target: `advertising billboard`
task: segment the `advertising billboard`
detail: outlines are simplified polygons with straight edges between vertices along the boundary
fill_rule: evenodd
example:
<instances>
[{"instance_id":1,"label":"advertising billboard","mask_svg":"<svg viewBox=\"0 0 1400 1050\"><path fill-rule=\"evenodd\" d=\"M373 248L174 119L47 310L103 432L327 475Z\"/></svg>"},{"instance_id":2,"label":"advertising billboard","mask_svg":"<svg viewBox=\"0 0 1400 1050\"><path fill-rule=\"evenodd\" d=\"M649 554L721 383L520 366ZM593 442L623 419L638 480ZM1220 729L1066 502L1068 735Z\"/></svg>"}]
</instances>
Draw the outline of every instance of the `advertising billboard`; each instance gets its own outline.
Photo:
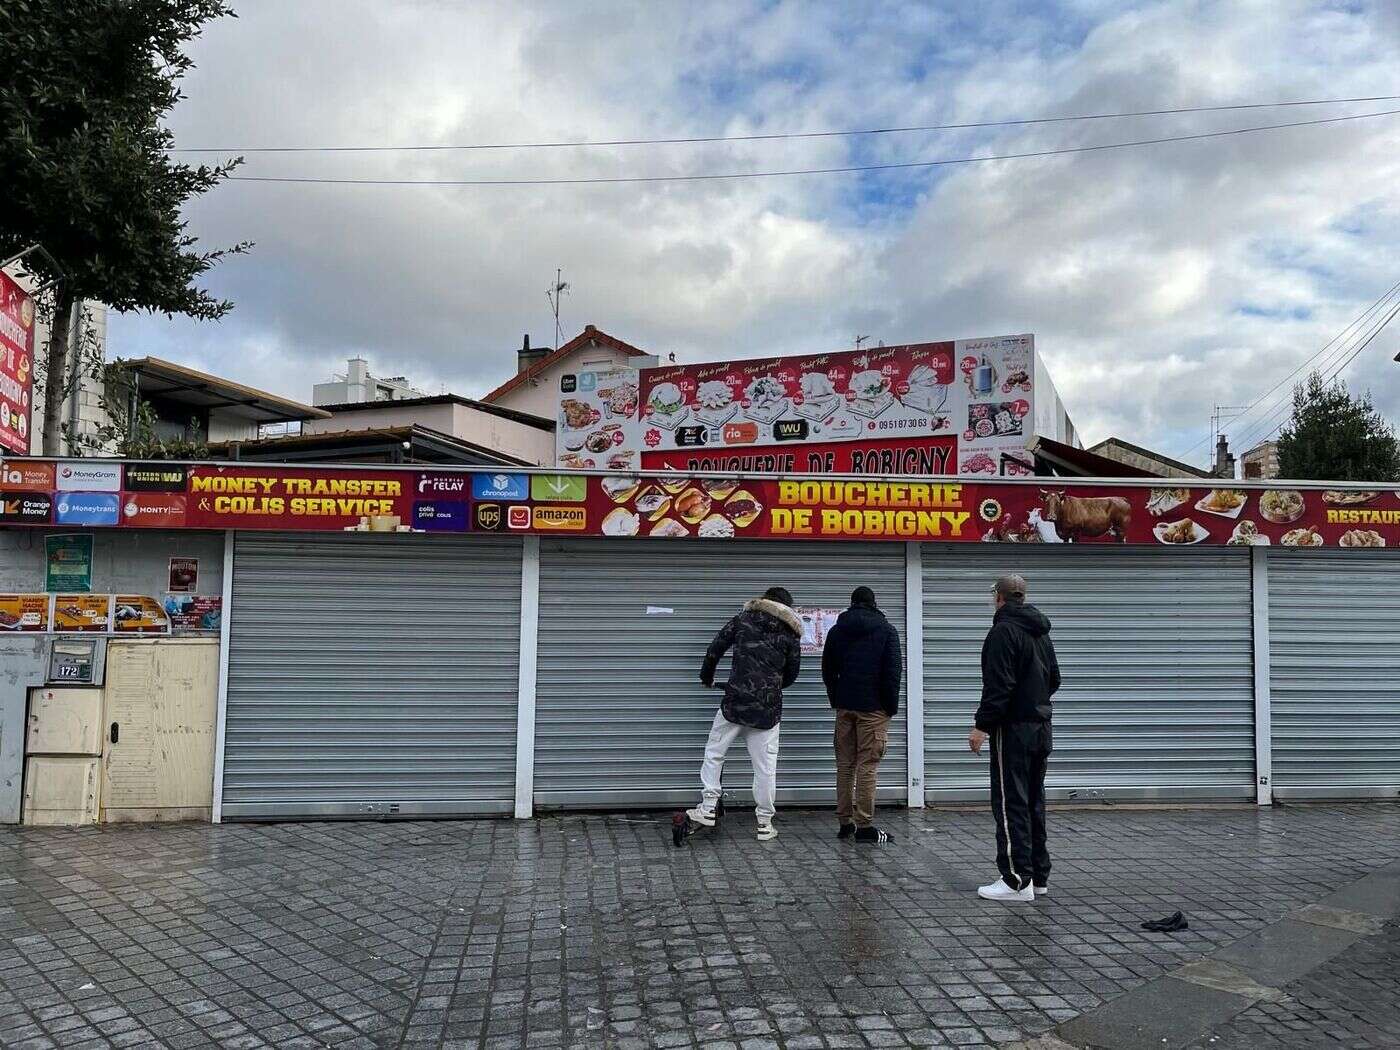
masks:
<instances>
[{"instance_id":1,"label":"advertising billboard","mask_svg":"<svg viewBox=\"0 0 1400 1050\"><path fill-rule=\"evenodd\" d=\"M924 454L888 455L878 462L903 462L896 472L996 477L1033 475L1034 462L1026 447L1037 432L1037 417L1055 418L1059 401L1036 357L1033 335L913 344L811 355L693 364L562 376L557 424L558 466L579 469L662 469L679 464L747 463L745 471L862 472L863 457L840 450L844 446L922 447Z\"/></svg>"},{"instance_id":2,"label":"advertising billboard","mask_svg":"<svg viewBox=\"0 0 1400 1050\"><path fill-rule=\"evenodd\" d=\"M10 523L50 524L41 511L53 505L53 523L94 527L336 531L395 533L486 532L678 539L796 539L1027 543L1129 543L1171 547L1273 545L1304 548L1381 549L1400 547L1400 492L1393 487L1252 485L1178 486L1169 481L1106 484L950 477L804 476L697 477L678 464L676 469L613 475L366 468L186 465L187 492L25 493L37 509L30 519L17 509ZM92 543L90 535L48 538L51 547L68 542ZM83 583L67 581L48 589L83 590ZM453 499L426 498L418 494L446 490Z\"/></svg>"},{"instance_id":3,"label":"advertising billboard","mask_svg":"<svg viewBox=\"0 0 1400 1050\"><path fill-rule=\"evenodd\" d=\"M5 273L0 272L0 447L22 455L28 454L30 447L34 349L35 306L32 297Z\"/></svg>"}]
</instances>

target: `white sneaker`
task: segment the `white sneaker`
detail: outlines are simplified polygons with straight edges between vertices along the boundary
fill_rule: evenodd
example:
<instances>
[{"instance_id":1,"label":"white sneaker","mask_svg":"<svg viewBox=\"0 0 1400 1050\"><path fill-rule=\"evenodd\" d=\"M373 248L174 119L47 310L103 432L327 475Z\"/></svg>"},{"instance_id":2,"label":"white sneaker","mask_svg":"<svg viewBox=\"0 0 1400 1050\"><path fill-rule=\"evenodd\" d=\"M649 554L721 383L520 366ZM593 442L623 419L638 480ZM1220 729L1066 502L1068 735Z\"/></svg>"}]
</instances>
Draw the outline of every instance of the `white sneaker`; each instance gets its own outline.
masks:
<instances>
[{"instance_id":1,"label":"white sneaker","mask_svg":"<svg viewBox=\"0 0 1400 1050\"><path fill-rule=\"evenodd\" d=\"M703 826L712 828L716 826L716 818L714 814L707 812L701 807L697 807L686 811L686 816L694 823Z\"/></svg>"},{"instance_id":2,"label":"white sneaker","mask_svg":"<svg viewBox=\"0 0 1400 1050\"><path fill-rule=\"evenodd\" d=\"M757 839L760 841L769 841L778 837L778 832L776 826L770 821L768 822L759 822L757 829Z\"/></svg>"},{"instance_id":3,"label":"white sneaker","mask_svg":"<svg viewBox=\"0 0 1400 1050\"><path fill-rule=\"evenodd\" d=\"M1033 885L1034 896L1037 898L1048 896L1050 891L1049 890L1048 885Z\"/></svg>"},{"instance_id":4,"label":"white sneaker","mask_svg":"<svg viewBox=\"0 0 1400 1050\"><path fill-rule=\"evenodd\" d=\"M978 888L978 896L983 899L1007 902L1033 902L1035 897L1033 888L1029 885L1020 890L1013 889L1003 879L999 879L994 882Z\"/></svg>"}]
</instances>

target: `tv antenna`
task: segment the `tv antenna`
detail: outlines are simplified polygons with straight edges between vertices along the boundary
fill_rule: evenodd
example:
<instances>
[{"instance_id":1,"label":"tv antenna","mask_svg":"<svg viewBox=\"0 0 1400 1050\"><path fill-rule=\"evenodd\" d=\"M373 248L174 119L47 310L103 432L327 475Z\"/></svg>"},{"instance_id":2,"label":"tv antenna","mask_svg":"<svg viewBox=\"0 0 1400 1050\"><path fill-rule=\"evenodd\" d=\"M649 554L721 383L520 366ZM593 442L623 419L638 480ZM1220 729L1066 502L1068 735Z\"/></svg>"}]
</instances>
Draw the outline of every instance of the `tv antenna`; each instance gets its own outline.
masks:
<instances>
[{"instance_id":1,"label":"tv antenna","mask_svg":"<svg viewBox=\"0 0 1400 1050\"><path fill-rule=\"evenodd\" d=\"M858 334L855 338L855 350L858 351L861 349L863 343L867 341L870 337L867 335Z\"/></svg>"},{"instance_id":2,"label":"tv antenna","mask_svg":"<svg viewBox=\"0 0 1400 1050\"><path fill-rule=\"evenodd\" d=\"M554 347L557 349L562 343L560 319L560 310L562 297L570 292L570 283L562 281L562 269L556 269L556 279L546 293L553 314L555 335Z\"/></svg>"},{"instance_id":3,"label":"tv antenna","mask_svg":"<svg viewBox=\"0 0 1400 1050\"><path fill-rule=\"evenodd\" d=\"M1247 411L1250 406L1228 406L1215 404L1211 415L1212 429L1210 448L1212 457L1215 453L1215 449L1221 430L1221 422L1228 422L1237 418Z\"/></svg>"}]
</instances>

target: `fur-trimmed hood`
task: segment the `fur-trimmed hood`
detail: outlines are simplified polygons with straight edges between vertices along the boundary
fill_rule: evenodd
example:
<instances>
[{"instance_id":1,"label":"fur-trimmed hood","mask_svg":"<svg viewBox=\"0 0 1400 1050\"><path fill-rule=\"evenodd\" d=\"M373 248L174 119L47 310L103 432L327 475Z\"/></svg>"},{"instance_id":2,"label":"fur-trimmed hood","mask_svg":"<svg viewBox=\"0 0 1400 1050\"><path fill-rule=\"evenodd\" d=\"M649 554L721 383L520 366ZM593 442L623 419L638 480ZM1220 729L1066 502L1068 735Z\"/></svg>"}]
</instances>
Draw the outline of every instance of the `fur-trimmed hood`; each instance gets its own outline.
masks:
<instances>
[{"instance_id":1,"label":"fur-trimmed hood","mask_svg":"<svg viewBox=\"0 0 1400 1050\"><path fill-rule=\"evenodd\" d=\"M743 610L766 613L781 622L800 638L802 634L802 624L800 619L792 608L770 599L760 597L747 601Z\"/></svg>"}]
</instances>

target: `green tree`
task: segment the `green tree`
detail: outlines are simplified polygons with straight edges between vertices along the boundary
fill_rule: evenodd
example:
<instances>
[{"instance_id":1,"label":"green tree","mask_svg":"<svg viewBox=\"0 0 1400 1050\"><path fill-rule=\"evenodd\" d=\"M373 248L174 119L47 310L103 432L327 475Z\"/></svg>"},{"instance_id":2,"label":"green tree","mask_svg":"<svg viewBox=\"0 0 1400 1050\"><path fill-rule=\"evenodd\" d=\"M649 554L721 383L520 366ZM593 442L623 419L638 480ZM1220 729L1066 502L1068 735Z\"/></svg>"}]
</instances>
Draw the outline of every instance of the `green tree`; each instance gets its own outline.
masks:
<instances>
[{"instance_id":1,"label":"green tree","mask_svg":"<svg viewBox=\"0 0 1400 1050\"><path fill-rule=\"evenodd\" d=\"M39 255L28 256L25 268L42 279L62 278L44 312L52 319L48 346L38 354L36 374L45 384L44 450L59 449L62 403L72 377L83 371L69 366L70 318L75 300L96 299L119 311L142 310L214 320L233 307L195 284L224 255L246 251L249 243L209 252L199 250L182 217L183 205L225 179L242 158L211 166L177 164L168 152L174 137L161 121L183 97L178 82L193 65L183 48L210 20L233 13L223 0L2 0L0 12L0 257L7 257L37 243L53 256L61 270Z\"/></svg>"},{"instance_id":2,"label":"green tree","mask_svg":"<svg viewBox=\"0 0 1400 1050\"><path fill-rule=\"evenodd\" d=\"M1400 479L1400 447L1393 427L1376 411L1369 393L1354 398L1341 380L1327 383L1315 372L1293 391L1292 417L1279 435L1278 449L1281 473L1284 478L1369 482L1392 482Z\"/></svg>"}]
</instances>

